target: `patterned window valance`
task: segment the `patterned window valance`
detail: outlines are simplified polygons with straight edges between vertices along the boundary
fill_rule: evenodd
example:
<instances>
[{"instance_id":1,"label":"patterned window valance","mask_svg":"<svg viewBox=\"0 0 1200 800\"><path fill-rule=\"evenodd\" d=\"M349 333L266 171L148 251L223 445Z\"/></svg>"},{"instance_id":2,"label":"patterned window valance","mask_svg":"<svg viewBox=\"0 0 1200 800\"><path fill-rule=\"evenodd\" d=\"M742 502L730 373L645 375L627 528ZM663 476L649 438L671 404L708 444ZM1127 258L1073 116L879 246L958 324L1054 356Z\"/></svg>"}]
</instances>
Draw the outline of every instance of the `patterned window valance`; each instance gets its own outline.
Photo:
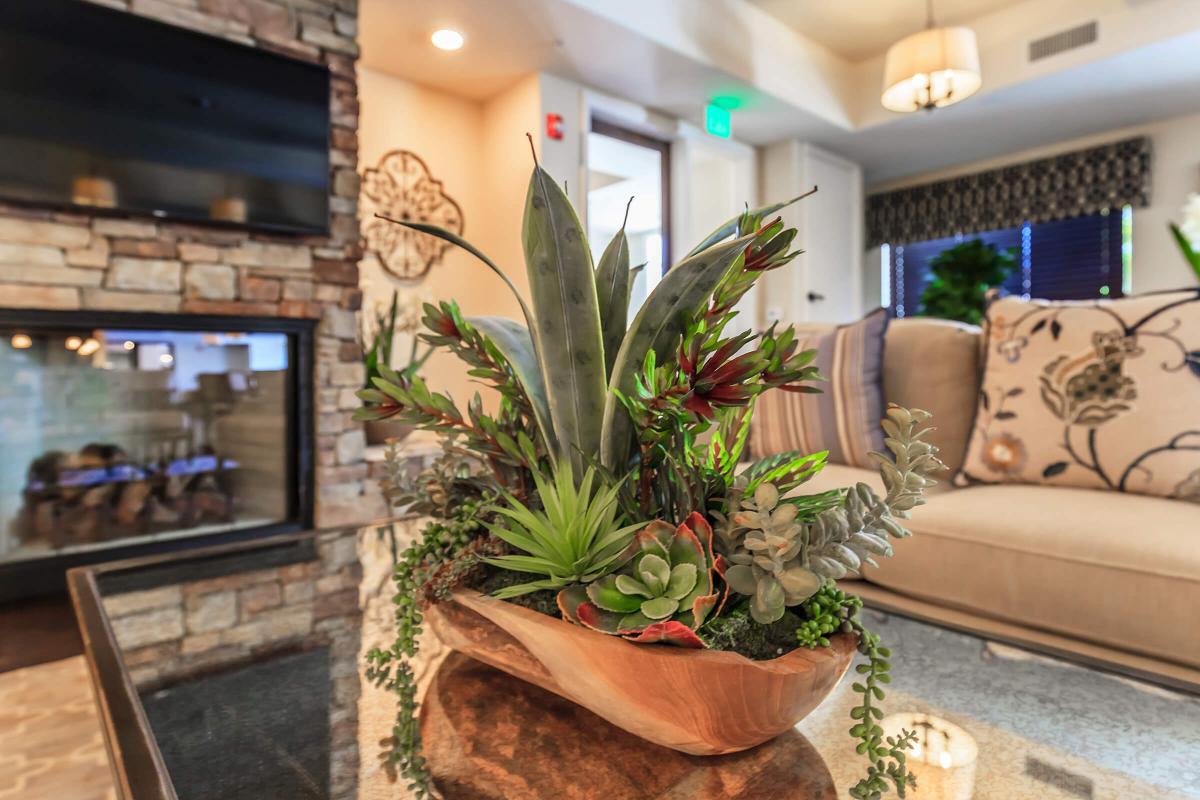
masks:
<instances>
[{"instance_id":1,"label":"patterned window valance","mask_svg":"<svg viewBox=\"0 0 1200 800\"><path fill-rule=\"evenodd\" d=\"M1137 207L1149 205L1151 180L1151 143L1148 137L1138 137L1060 155L912 187L870 195L866 204L867 247L873 247L885 242L899 244L1016 227L1027 221L1037 223L1096 213L1106 208L1129 204Z\"/></svg>"}]
</instances>

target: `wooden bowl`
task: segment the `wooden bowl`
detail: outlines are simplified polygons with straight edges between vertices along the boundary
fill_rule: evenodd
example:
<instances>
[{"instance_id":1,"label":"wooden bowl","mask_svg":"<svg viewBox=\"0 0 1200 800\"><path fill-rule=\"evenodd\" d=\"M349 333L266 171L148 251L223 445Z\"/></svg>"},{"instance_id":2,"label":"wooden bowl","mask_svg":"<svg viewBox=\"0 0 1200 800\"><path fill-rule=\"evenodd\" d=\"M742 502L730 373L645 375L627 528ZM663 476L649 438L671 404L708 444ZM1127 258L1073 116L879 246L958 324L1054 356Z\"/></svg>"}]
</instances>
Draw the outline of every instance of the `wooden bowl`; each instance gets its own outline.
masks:
<instances>
[{"instance_id":1,"label":"wooden bowl","mask_svg":"<svg viewBox=\"0 0 1200 800\"><path fill-rule=\"evenodd\" d=\"M677 648L666 645L635 644L472 591L460 590L450 600L428 607L425 618L442 641L451 648L572 701L625 730L657 744L694 755L715 755L746 750L782 734L811 712L837 684L852 662L857 642L852 634L838 634L827 648L799 648L773 660L753 661L733 652Z\"/></svg>"}]
</instances>

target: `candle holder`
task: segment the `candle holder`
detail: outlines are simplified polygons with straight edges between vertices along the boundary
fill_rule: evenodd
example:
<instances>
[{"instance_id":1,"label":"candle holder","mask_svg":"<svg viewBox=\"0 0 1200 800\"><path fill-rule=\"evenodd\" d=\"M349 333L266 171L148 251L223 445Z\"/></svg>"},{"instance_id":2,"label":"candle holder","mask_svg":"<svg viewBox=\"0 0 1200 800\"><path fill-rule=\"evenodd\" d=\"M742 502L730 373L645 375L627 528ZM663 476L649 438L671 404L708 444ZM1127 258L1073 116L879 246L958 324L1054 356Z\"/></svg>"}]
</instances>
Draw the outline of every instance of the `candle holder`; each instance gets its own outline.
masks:
<instances>
[{"instance_id":1,"label":"candle holder","mask_svg":"<svg viewBox=\"0 0 1200 800\"><path fill-rule=\"evenodd\" d=\"M971 800L974 792L978 747L973 737L963 728L939 717L916 713L902 713L888 716L880 722L886 736L899 736L902 730L916 732L916 741L907 756L907 768L916 778L918 795L923 800Z\"/></svg>"}]
</instances>

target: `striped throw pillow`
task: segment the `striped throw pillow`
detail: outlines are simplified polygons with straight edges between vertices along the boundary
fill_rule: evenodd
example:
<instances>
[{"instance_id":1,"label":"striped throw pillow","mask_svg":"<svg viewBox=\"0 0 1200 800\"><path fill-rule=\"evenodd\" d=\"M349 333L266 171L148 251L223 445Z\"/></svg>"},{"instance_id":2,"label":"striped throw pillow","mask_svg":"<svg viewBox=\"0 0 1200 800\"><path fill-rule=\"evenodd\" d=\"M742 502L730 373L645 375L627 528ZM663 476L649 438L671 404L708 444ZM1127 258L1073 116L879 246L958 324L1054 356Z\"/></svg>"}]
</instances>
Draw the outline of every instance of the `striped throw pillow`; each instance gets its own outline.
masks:
<instances>
[{"instance_id":1,"label":"striped throw pillow","mask_svg":"<svg viewBox=\"0 0 1200 800\"><path fill-rule=\"evenodd\" d=\"M886 309L879 308L857 322L841 326L808 324L795 326L801 349L815 349L818 354L814 363L829 381L817 384L822 394L804 394L772 390L763 394L756 403L751 432L751 447L755 459L790 450L800 450L806 453L828 450L830 462L860 467L871 467L868 452L883 449L883 434L879 424L884 412L882 381L884 337L889 319Z\"/></svg>"}]
</instances>

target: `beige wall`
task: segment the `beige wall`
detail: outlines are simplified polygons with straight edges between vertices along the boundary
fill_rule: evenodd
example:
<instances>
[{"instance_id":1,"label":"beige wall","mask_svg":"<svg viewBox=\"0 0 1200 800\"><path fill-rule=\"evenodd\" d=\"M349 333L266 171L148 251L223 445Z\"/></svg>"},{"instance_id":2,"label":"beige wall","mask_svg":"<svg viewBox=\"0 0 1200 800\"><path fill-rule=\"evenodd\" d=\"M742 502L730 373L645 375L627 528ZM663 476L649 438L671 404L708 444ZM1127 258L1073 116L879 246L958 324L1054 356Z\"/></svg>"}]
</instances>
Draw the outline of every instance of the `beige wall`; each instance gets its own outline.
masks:
<instances>
[{"instance_id":1,"label":"beige wall","mask_svg":"<svg viewBox=\"0 0 1200 800\"><path fill-rule=\"evenodd\" d=\"M1035 159L1134 136L1147 135L1153 142L1151 203L1148 207L1133 209L1133 290L1140 293L1195 285L1195 277L1180 253L1167 227L1168 221L1179 220L1179 211L1189 193L1200 191L1200 114L1192 114L1113 131L962 165L950 169L913 176L901 180L870 187L869 192L895 189ZM878 248L867 253L867 273L876 272L879 261ZM878 298L878 278L873 276L872 289Z\"/></svg>"},{"instance_id":2,"label":"beige wall","mask_svg":"<svg viewBox=\"0 0 1200 800\"><path fill-rule=\"evenodd\" d=\"M417 153L463 211L463 236L501 265L520 288L526 286L520 239L521 212L531 159L523 132L536 130L538 94L537 75L530 76L486 103L473 102L359 66L361 104L360 161L364 169L375 166L385 153L399 148ZM360 265L365 310L389 302L393 289L400 289L402 300L421 301L456 300L465 315L504 315L519 320L520 308L503 282L469 254L452 248L421 280L400 280L386 271L373 254L367 253ZM448 390L461 407L479 387L469 379L461 362L446 352L437 352L423 371L432 388ZM396 366L401 366L411 339L400 335L396 344Z\"/></svg>"}]
</instances>

